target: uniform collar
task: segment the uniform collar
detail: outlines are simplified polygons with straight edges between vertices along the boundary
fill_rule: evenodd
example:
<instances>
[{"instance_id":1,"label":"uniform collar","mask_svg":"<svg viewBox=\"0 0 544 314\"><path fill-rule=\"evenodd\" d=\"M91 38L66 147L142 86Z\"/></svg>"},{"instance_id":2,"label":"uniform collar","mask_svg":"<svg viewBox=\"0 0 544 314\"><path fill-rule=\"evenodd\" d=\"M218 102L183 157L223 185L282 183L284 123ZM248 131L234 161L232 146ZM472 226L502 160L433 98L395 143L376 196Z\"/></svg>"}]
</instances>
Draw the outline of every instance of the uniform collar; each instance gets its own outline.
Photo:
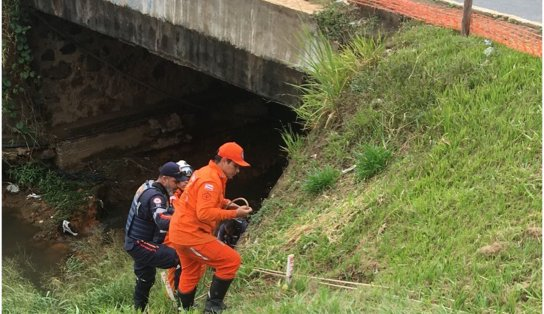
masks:
<instances>
[{"instance_id":1,"label":"uniform collar","mask_svg":"<svg viewBox=\"0 0 544 314\"><path fill-rule=\"evenodd\" d=\"M170 195L169 194L167 190L162 184L157 181L153 181L152 184L152 186L156 187L160 192L166 196Z\"/></svg>"},{"instance_id":2,"label":"uniform collar","mask_svg":"<svg viewBox=\"0 0 544 314\"><path fill-rule=\"evenodd\" d=\"M208 165L209 165L210 168L217 172L218 175L223 182L226 182L227 180L227 178L223 171L214 161L210 160Z\"/></svg>"}]
</instances>

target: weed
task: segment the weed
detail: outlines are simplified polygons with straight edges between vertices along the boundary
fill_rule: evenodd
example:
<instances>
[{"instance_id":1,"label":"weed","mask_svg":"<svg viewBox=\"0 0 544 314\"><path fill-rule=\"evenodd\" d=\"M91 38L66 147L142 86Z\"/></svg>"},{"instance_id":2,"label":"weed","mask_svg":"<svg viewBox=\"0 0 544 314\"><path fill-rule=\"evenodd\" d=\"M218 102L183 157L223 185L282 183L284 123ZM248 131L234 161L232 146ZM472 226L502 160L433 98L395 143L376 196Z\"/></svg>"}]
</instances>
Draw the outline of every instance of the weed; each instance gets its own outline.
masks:
<instances>
[{"instance_id":1,"label":"weed","mask_svg":"<svg viewBox=\"0 0 544 314\"><path fill-rule=\"evenodd\" d=\"M357 157L356 169L357 179L360 180L365 180L373 176L385 168L386 164L391 157L391 152L384 148L377 146L367 145L363 148L363 152Z\"/></svg>"},{"instance_id":2,"label":"weed","mask_svg":"<svg viewBox=\"0 0 544 314\"><path fill-rule=\"evenodd\" d=\"M350 41L350 37L353 33L354 27L352 23L350 15L348 14L349 8L342 3L332 3L319 12L315 17L317 24L321 32L330 40L338 43L342 45Z\"/></svg>"},{"instance_id":3,"label":"weed","mask_svg":"<svg viewBox=\"0 0 544 314\"><path fill-rule=\"evenodd\" d=\"M319 193L326 189L330 188L336 182L340 175L339 171L330 166L327 166L322 169L315 170L314 172L310 174L304 183L304 190L309 193L314 195Z\"/></svg>"},{"instance_id":4,"label":"weed","mask_svg":"<svg viewBox=\"0 0 544 314\"><path fill-rule=\"evenodd\" d=\"M293 131L291 126L286 127L281 133L281 137L285 145L280 147L283 151L287 153L289 157L293 159L297 159L297 157L301 152L304 146L304 142L302 136L297 133Z\"/></svg>"},{"instance_id":5,"label":"weed","mask_svg":"<svg viewBox=\"0 0 544 314\"><path fill-rule=\"evenodd\" d=\"M361 16L357 7L348 5L337 1L328 5L321 11L315 15L316 22L321 33L323 33L328 40L341 47L343 47L352 42L353 38L357 36L372 36L378 32L379 24L377 18L365 17Z\"/></svg>"}]
</instances>

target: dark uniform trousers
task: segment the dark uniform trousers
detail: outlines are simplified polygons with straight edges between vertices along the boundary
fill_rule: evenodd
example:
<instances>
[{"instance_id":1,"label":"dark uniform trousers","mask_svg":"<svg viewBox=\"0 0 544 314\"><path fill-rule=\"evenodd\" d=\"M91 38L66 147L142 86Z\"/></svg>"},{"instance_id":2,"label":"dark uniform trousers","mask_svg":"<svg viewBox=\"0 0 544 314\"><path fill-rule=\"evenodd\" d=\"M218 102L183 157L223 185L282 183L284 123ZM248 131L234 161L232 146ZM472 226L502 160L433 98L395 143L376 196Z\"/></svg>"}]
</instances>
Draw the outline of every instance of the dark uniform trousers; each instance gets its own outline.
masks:
<instances>
[{"instance_id":1,"label":"dark uniform trousers","mask_svg":"<svg viewBox=\"0 0 544 314\"><path fill-rule=\"evenodd\" d=\"M135 304L136 308L143 309L148 304L149 292L155 281L156 267L164 269L174 267L179 264L179 260L175 250L163 244L155 244L151 242L147 242L142 240L134 240L134 245L132 249L127 251L134 259L134 272L137 278L137 279L134 295Z\"/></svg>"}]
</instances>

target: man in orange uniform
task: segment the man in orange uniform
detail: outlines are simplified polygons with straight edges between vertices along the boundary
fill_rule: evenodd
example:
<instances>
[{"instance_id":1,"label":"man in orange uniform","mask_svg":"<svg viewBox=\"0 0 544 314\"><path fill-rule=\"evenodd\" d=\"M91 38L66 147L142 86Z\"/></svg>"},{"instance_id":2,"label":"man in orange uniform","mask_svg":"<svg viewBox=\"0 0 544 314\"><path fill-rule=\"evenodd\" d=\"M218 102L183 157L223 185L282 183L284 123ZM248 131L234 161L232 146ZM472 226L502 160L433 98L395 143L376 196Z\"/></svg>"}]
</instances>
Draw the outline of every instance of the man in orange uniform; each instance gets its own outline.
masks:
<instances>
[{"instance_id":1,"label":"man in orange uniform","mask_svg":"<svg viewBox=\"0 0 544 314\"><path fill-rule=\"evenodd\" d=\"M179 283L179 280L181 272L181 265L178 264L174 267L169 268L165 273L161 274L161 277L164 282L168 297L175 301L175 292ZM184 177L183 180L178 181L176 186L177 188L174 193L170 197L170 204L174 203L176 199L179 199L188 183L191 176L194 171L191 165L189 165L185 160L181 160L176 163L179 167ZM170 246L169 236L167 232L164 242L165 245Z\"/></svg>"},{"instance_id":2,"label":"man in orange uniform","mask_svg":"<svg viewBox=\"0 0 544 314\"><path fill-rule=\"evenodd\" d=\"M248 206L236 206L235 210L224 209L230 200L224 198L227 180L232 178L240 171L240 167L246 167L250 166L244 159L242 147L233 141L224 144L219 148L214 160L210 160L209 164L195 171L181 197L174 202L175 211L170 223L169 238L179 257L182 268L181 278L178 287L178 299L185 311L193 306L197 285L205 270L204 264L216 269L209 291L204 313L221 313L225 307L223 300L229 287L235 276L241 262L240 256L236 251L217 239L213 234L219 221L227 219L246 217L252 212L252 208Z\"/></svg>"}]
</instances>

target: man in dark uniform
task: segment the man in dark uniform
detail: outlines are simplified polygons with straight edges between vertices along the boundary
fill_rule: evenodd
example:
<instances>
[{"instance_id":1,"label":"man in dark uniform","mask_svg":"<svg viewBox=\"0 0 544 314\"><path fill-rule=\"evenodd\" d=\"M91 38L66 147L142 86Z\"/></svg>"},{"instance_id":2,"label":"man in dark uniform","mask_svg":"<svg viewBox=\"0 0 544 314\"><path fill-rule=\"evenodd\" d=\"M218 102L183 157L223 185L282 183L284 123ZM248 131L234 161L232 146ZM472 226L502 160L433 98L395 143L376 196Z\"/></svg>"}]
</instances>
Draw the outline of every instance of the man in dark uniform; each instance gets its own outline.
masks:
<instances>
[{"instance_id":1,"label":"man in dark uniform","mask_svg":"<svg viewBox=\"0 0 544 314\"><path fill-rule=\"evenodd\" d=\"M170 219L173 212L169 199L179 182L188 180L191 174L187 173L174 162L168 162L159 169L160 175L156 181L148 180L138 188L133 199L128 216L125 231L125 240L124 249L134 258L134 272L136 276L136 284L134 294L134 301L136 310L144 311L149 299L149 292L155 281L156 267L164 269L174 267L180 263L175 250L163 244L166 233L169 229Z\"/></svg>"}]
</instances>

